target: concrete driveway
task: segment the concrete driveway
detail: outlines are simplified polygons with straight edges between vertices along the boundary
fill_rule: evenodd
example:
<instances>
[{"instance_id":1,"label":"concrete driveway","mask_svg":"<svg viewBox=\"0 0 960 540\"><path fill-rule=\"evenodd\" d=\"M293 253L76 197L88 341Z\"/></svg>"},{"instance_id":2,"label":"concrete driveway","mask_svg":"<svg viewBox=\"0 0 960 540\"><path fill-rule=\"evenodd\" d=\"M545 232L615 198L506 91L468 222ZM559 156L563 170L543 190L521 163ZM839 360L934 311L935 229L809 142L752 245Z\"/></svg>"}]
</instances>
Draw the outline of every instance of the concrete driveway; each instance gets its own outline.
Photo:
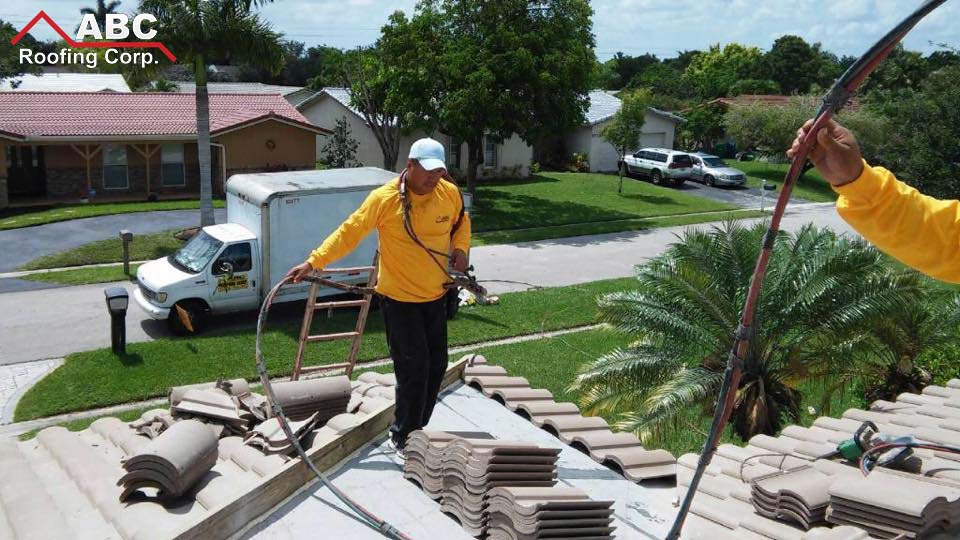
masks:
<instances>
[{"instance_id":1,"label":"concrete driveway","mask_svg":"<svg viewBox=\"0 0 960 540\"><path fill-rule=\"evenodd\" d=\"M686 227L674 227L641 231L569 238L474 248L471 257L480 278L486 280L500 279L546 286L560 286L633 275L634 267L663 252ZM74 352L109 346L109 318L104 305L103 289L111 284L94 285L13 293L0 295L0 313L5 314L0 326L0 364L61 357ZM853 232L839 217L831 204L811 204L789 208L783 222L784 230L795 230L811 221L841 232ZM131 305L127 317L127 337L130 342L147 341L168 335L165 323L150 319L135 305ZM251 312L215 319L213 331L254 325L256 316ZM523 285L495 282L486 284L492 294L525 289ZM302 317L302 308L295 303L289 305L284 316L283 305L277 307L277 316ZM129 290L133 285L123 283Z\"/></svg>"},{"instance_id":2,"label":"concrete driveway","mask_svg":"<svg viewBox=\"0 0 960 540\"><path fill-rule=\"evenodd\" d=\"M94 241L116 238L121 229L128 229L135 235L153 233L170 229L191 227L199 225L199 210L175 210L169 211L141 212L79 219L29 227L0 231L0 252L4 255L0 259L0 273L14 271L24 264L37 258L75 248ZM215 217L218 223L225 221L226 209L215 209Z\"/></svg>"},{"instance_id":3,"label":"concrete driveway","mask_svg":"<svg viewBox=\"0 0 960 540\"><path fill-rule=\"evenodd\" d=\"M710 187L688 179L681 187L675 189L685 193L703 197L745 208L758 208L761 203L761 190L756 188L742 187ZM764 207L769 208L775 204L779 191L766 192ZM804 204L810 201L791 196L790 204Z\"/></svg>"}]
</instances>

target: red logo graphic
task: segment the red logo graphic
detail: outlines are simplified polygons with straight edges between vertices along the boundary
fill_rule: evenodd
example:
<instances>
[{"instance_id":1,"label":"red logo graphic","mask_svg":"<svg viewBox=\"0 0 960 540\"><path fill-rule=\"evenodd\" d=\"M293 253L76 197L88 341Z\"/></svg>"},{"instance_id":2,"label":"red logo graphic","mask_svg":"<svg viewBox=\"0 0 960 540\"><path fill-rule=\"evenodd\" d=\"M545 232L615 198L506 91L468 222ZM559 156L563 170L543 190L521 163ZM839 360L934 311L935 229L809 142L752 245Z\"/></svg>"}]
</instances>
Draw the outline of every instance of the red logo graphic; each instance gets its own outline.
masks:
<instances>
[{"instance_id":1,"label":"red logo graphic","mask_svg":"<svg viewBox=\"0 0 960 540\"><path fill-rule=\"evenodd\" d=\"M14 38L10 40L11 45L16 45L28 32L32 27L42 19L48 23L51 28L73 48L155 48L160 50L171 62L175 62L176 58L166 46L159 42L153 41L132 42L112 41L84 42L78 42L70 38L42 9Z\"/></svg>"}]
</instances>

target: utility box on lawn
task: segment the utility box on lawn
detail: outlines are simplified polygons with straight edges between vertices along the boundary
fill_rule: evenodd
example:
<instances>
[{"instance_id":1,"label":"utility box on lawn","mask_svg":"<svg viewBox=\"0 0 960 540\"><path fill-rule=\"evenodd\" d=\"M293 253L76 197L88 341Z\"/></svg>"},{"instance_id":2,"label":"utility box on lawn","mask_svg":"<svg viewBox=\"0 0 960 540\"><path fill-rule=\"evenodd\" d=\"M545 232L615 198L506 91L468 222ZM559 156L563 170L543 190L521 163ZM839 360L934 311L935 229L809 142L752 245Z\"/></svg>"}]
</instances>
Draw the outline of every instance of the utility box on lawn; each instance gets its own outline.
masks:
<instances>
[{"instance_id":1,"label":"utility box on lawn","mask_svg":"<svg viewBox=\"0 0 960 540\"><path fill-rule=\"evenodd\" d=\"M396 173L372 167L361 168L300 171L233 175L226 184L227 223L205 227L174 255L141 265L137 274L139 285L134 295L137 302L152 318L168 320L175 332L198 331L207 316L257 308L271 288L278 283L292 266L300 263L361 204L370 192L396 177ZM349 255L337 263L338 267L367 266L372 263L378 245L374 232ZM276 302L299 300L306 297L309 284L283 288ZM331 289L328 294L340 293Z\"/></svg>"}]
</instances>

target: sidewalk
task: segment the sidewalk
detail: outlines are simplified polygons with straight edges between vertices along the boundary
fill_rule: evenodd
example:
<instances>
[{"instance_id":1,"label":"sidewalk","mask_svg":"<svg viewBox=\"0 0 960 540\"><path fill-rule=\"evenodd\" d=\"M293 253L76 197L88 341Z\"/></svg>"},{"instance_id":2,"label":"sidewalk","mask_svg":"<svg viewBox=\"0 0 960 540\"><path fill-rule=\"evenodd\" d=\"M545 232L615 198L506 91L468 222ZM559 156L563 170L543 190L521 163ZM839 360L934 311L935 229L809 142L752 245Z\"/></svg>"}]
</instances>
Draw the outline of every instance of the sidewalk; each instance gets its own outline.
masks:
<instances>
[{"instance_id":1,"label":"sidewalk","mask_svg":"<svg viewBox=\"0 0 960 540\"><path fill-rule=\"evenodd\" d=\"M63 364L63 358L0 366L0 409L2 413L0 417L0 425L12 423L15 406L21 396L35 383L52 370Z\"/></svg>"}]
</instances>

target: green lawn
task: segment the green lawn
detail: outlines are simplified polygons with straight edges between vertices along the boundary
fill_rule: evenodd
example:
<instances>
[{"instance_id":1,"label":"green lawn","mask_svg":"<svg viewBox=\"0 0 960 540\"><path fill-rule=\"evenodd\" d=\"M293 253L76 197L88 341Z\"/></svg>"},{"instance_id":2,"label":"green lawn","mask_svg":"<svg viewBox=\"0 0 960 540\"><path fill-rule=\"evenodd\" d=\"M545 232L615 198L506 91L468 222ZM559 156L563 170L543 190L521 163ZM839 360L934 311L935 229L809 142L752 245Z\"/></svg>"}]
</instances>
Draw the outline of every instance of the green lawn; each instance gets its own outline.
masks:
<instances>
[{"instance_id":1,"label":"green lawn","mask_svg":"<svg viewBox=\"0 0 960 540\"><path fill-rule=\"evenodd\" d=\"M489 245L536 241L559 238L651 229L655 228L688 225L732 219L744 219L760 217L765 214L754 210L734 210L713 213L665 216L590 223L585 223L524 229L482 232L473 235L473 245Z\"/></svg>"},{"instance_id":2,"label":"green lawn","mask_svg":"<svg viewBox=\"0 0 960 540\"><path fill-rule=\"evenodd\" d=\"M10 209L0 211L0 230L19 228L76 219L100 216L151 211L199 209L199 200L184 200L182 201L132 202L120 203L96 203L80 205L61 205L37 210L31 209ZM214 199L214 206L218 208L225 207L225 200Z\"/></svg>"},{"instance_id":3,"label":"green lawn","mask_svg":"<svg viewBox=\"0 0 960 540\"><path fill-rule=\"evenodd\" d=\"M96 264L122 261L122 244L119 238L93 242L67 251L38 258L20 267L21 270L31 270ZM130 260L149 260L165 256L178 249L185 243L174 236L179 230L171 230L158 233L142 235L136 235L130 245Z\"/></svg>"},{"instance_id":4,"label":"green lawn","mask_svg":"<svg viewBox=\"0 0 960 540\"><path fill-rule=\"evenodd\" d=\"M728 164L747 173L747 182L748 186L759 189L764 179L777 185L777 194L783 184L784 176L789 168L789 164L780 164L755 161L741 162L734 160L727 160ZM837 195L830 186L815 169L811 169L800 178L794 188L793 195L799 198L814 202L831 202L837 200Z\"/></svg>"},{"instance_id":5,"label":"green lawn","mask_svg":"<svg viewBox=\"0 0 960 540\"><path fill-rule=\"evenodd\" d=\"M172 386L209 381L219 378L255 377L253 330L238 330L180 339L165 338L150 342L129 344L126 355L118 357L106 349L70 354L62 366L43 379L23 396L16 409L16 420L21 421L63 413L161 396ZM596 298L599 294L624 289L632 283L632 277L567 287L553 288L501 295L498 306L479 306L463 309L449 327L450 345L458 345L593 323L596 311ZM291 370L302 313L302 303L285 307L287 317L272 320L264 337L264 349L270 374L286 375ZM368 323L360 355L361 361L388 356L380 314L373 314ZM311 365L341 362L346 356L349 342L338 342L310 344L305 362ZM314 325L314 331L334 332L352 330L356 315L346 312L330 318L318 318ZM252 320L253 313L242 314L246 320Z\"/></svg>"},{"instance_id":6,"label":"green lawn","mask_svg":"<svg viewBox=\"0 0 960 540\"><path fill-rule=\"evenodd\" d=\"M618 177L614 175L585 173L544 172L525 180L500 183L479 183L473 211L473 232L502 231L513 229L624 220L649 217L736 209L733 206L633 179L624 179L622 195L617 192Z\"/></svg>"},{"instance_id":7,"label":"green lawn","mask_svg":"<svg viewBox=\"0 0 960 540\"><path fill-rule=\"evenodd\" d=\"M523 376L529 380L532 387L549 389L557 401L567 401L579 404L579 395L568 390L575 377L580 366L620 346L626 346L632 338L609 330L600 329L574 333L547 339L483 348L478 351L486 357L489 363L505 367L511 376ZM700 452L710 425L712 411L691 410L679 417L672 428L664 431L645 444L648 448L664 448L678 456L690 452ZM804 413L800 423L808 426L820 413L812 415L806 412L809 406L819 407L820 398L823 394L823 388L813 384L801 386ZM836 416L851 407L863 407L863 402L854 392L849 391L845 394L835 396L830 414ZM728 429L721 438L721 443L744 444ZM623 411L615 411L601 415L613 426Z\"/></svg>"}]
</instances>

